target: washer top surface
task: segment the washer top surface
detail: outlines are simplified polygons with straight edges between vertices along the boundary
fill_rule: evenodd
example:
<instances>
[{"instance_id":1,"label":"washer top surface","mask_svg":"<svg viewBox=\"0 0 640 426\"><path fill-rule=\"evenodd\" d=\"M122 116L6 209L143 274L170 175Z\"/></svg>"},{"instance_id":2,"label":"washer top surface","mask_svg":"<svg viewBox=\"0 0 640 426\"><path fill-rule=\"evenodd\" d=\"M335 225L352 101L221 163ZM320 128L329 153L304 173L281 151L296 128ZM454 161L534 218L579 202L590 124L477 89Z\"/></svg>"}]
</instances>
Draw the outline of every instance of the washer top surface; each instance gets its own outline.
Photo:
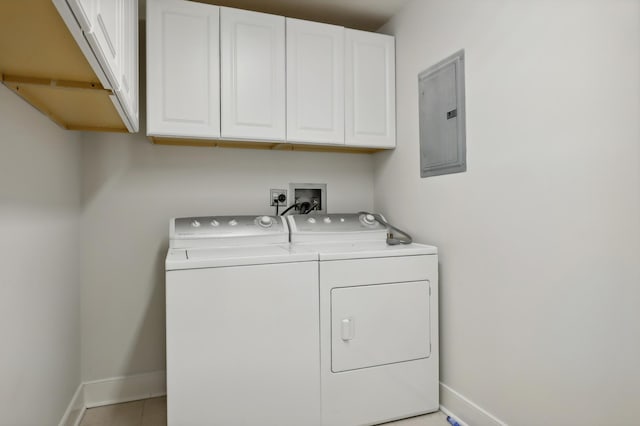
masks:
<instances>
[{"instance_id":1,"label":"washer top surface","mask_svg":"<svg viewBox=\"0 0 640 426\"><path fill-rule=\"evenodd\" d=\"M301 243L294 245L292 250L297 253L303 253L308 252L317 253L318 259L322 261L354 259L367 258L379 258L403 256L430 255L437 254L437 247L415 243L394 245L388 245L385 240L381 241L360 241L326 242L315 242Z\"/></svg>"},{"instance_id":2,"label":"washer top surface","mask_svg":"<svg viewBox=\"0 0 640 426\"><path fill-rule=\"evenodd\" d=\"M202 216L172 219L170 223L170 245L165 264L166 270L177 270L237 266L260 265L309 261L317 260L317 254L306 252L291 252L289 241L289 230L285 217L273 216Z\"/></svg>"},{"instance_id":3,"label":"washer top surface","mask_svg":"<svg viewBox=\"0 0 640 426\"><path fill-rule=\"evenodd\" d=\"M388 245L386 241L387 237L387 228L372 216L364 213L348 214L312 215L291 215L287 217L289 222L293 250L297 252L313 252L318 253L318 260L337 260L363 258L378 258L402 256L437 254L437 247L414 243L408 244Z\"/></svg>"},{"instance_id":4,"label":"washer top surface","mask_svg":"<svg viewBox=\"0 0 640 426\"><path fill-rule=\"evenodd\" d=\"M166 271L179 270L237 266L260 265L314 261L318 260L317 253L302 250L295 252L291 250L289 244L271 244L267 245L232 247L202 248L182 249L169 249L166 259Z\"/></svg>"}]
</instances>

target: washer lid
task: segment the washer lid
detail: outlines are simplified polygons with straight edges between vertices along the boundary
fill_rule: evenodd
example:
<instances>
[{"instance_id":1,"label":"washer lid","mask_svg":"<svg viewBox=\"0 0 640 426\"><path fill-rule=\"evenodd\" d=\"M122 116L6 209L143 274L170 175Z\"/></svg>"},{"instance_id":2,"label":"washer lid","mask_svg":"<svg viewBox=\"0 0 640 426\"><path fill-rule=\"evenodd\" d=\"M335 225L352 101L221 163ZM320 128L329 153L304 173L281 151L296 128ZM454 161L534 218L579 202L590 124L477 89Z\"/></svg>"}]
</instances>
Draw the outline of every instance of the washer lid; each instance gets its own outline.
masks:
<instances>
[{"instance_id":1,"label":"washer lid","mask_svg":"<svg viewBox=\"0 0 640 426\"><path fill-rule=\"evenodd\" d=\"M313 252L317 253L319 261L342 260L368 258L377 258L422 255L433 255L437 254L437 247L414 243L410 244L390 245L386 244L386 241L352 241L354 242L301 243L294 246L294 251L299 252Z\"/></svg>"},{"instance_id":2,"label":"washer lid","mask_svg":"<svg viewBox=\"0 0 640 426\"><path fill-rule=\"evenodd\" d=\"M166 259L166 270L196 269L203 268L274 264L310 261L317 261L317 254L312 252L292 252L288 245L274 245L254 246L213 248L169 249Z\"/></svg>"}]
</instances>

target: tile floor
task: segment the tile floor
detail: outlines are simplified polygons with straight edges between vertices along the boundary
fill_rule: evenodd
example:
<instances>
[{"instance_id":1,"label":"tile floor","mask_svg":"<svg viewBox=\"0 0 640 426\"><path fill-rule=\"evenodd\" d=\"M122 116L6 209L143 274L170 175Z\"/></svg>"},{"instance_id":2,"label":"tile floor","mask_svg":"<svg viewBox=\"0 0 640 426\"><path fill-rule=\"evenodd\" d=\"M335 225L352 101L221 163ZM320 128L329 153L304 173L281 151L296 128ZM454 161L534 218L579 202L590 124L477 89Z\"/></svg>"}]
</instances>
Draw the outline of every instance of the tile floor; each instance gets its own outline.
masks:
<instances>
[{"instance_id":1,"label":"tile floor","mask_svg":"<svg viewBox=\"0 0 640 426\"><path fill-rule=\"evenodd\" d=\"M166 397L154 398L124 403L87 409L79 426L166 426ZM384 426L450 426L446 420L446 416L441 412L431 414L412 418L389 423Z\"/></svg>"},{"instance_id":2,"label":"tile floor","mask_svg":"<svg viewBox=\"0 0 640 426\"><path fill-rule=\"evenodd\" d=\"M161 426L166 425L166 397L148 399L87 409L81 421L80 426Z\"/></svg>"}]
</instances>

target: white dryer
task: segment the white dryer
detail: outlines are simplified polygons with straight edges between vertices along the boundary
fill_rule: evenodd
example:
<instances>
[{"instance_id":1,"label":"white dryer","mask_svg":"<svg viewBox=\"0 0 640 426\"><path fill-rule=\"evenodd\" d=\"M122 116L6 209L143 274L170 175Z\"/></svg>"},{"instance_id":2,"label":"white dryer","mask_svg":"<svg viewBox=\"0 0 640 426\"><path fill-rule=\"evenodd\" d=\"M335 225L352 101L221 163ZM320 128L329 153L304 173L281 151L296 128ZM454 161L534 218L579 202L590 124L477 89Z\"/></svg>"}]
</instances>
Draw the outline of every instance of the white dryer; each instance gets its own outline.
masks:
<instances>
[{"instance_id":1,"label":"white dryer","mask_svg":"<svg viewBox=\"0 0 640 426\"><path fill-rule=\"evenodd\" d=\"M317 254L319 265L320 306L320 346L322 413L322 425L329 426L371 425L439 410L438 302L438 282L437 251L435 247L418 244L387 245L387 227L368 214L332 214L328 215L288 215L293 250L300 253L311 252Z\"/></svg>"},{"instance_id":2,"label":"white dryer","mask_svg":"<svg viewBox=\"0 0 640 426\"><path fill-rule=\"evenodd\" d=\"M168 426L198 425L243 426L263 425L284 426L318 425L320 421L319 334L318 327L319 306L317 257L312 253L291 253L289 245L289 231L286 221L280 217L259 216L205 217L173 219L171 223L169 250L166 259L166 321Z\"/></svg>"}]
</instances>

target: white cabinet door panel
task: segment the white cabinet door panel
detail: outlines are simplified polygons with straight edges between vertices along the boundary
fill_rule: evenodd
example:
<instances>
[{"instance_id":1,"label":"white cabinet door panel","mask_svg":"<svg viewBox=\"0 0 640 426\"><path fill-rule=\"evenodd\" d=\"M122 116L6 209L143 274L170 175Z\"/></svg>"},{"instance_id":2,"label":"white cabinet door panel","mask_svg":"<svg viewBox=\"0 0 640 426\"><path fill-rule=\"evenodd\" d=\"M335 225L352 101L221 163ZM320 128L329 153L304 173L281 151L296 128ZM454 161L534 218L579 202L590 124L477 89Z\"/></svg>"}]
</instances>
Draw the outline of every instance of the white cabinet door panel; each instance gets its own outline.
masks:
<instances>
[{"instance_id":1,"label":"white cabinet door panel","mask_svg":"<svg viewBox=\"0 0 640 426\"><path fill-rule=\"evenodd\" d=\"M220 24L221 28L221 134L223 138L234 139L269 140L285 140L285 17L228 8L221 8Z\"/></svg>"},{"instance_id":2,"label":"white cabinet door panel","mask_svg":"<svg viewBox=\"0 0 640 426\"><path fill-rule=\"evenodd\" d=\"M139 95L138 91L139 83L138 76L139 72L138 67L138 4L137 0L125 0L123 4L124 29L124 41L122 44L122 79L120 89L119 97L122 101L127 115L132 123L133 130L138 132L139 114Z\"/></svg>"},{"instance_id":3,"label":"white cabinet door panel","mask_svg":"<svg viewBox=\"0 0 640 426\"><path fill-rule=\"evenodd\" d=\"M394 37L385 35L354 30L346 30L345 96L346 120L345 144L352 146L361 146L387 148L395 147L395 52Z\"/></svg>"},{"instance_id":4,"label":"white cabinet door panel","mask_svg":"<svg viewBox=\"0 0 640 426\"><path fill-rule=\"evenodd\" d=\"M157 136L173 136L203 138L216 138L220 136L219 43L219 7L210 5L176 0L150 0L147 4L147 87L148 135Z\"/></svg>"},{"instance_id":5,"label":"white cabinet door panel","mask_svg":"<svg viewBox=\"0 0 640 426\"><path fill-rule=\"evenodd\" d=\"M94 21L91 32L88 38L93 48L96 55L105 68L105 72L110 80L112 88L117 91L121 90L123 67L124 9L124 0L96 0L94 6Z\"/></svg>"},{"instance_id":6,"label":"white cabinet door panel","mask_svg":"<svg viewBox=\"0 0 640 426\"><path fill-rule=\"evenodd\" d=\"M287 141L296 142L331 144L344 144L344 27L287 18Z\"/></svg>"}]
</instances>

